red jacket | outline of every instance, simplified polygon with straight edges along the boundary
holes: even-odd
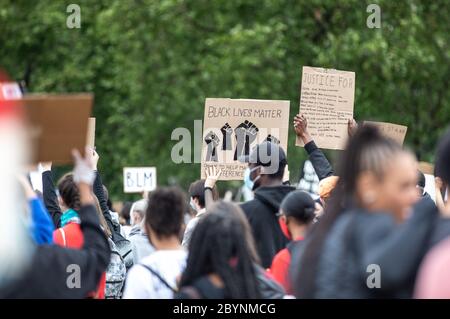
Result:
[[[80,224],[72,222],[67,224],[63,227],[56,229],[53,233],[53,237],[54,243],[60,246],[70,248],[81,249],[84,243],[83,234],[80,227]],[[105,299],[106,273],[103,273],[101,278],[99,284],[98,288],[96,292],[93,292],[88,296],[97,299]]]
[[[289,271],[291,260],[291,255],[288,248],[284,248],[276,254],[272,262],[271,268],[269,270],[270,273],[277,282],[283,286],[287,294],[293,294],[293,290],[291,285],[291,281],[289,277]],[[303,238],[300,238],[295,241],[296,242],[303,240]]]

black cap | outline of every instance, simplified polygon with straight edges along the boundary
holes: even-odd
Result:
[[[264,174],[273,174],[277,172],[280,165],[287,165],[287,159],[286,154],[282,147],[279,146],[279,144],[268,141],[264,141],[254,147],[251,151],[249,155],[239,157],[239,161],[243,162],[252,163],[266,168]]]

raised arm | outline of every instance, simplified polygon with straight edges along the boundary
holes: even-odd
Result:
[[[222,171],[213,166],[214,167],[210,167],[205,170],[206,178],[204,186],[205,206],[206,210],[207,210],[211,207],[215,200],[214,197],[213,190],[216,184],[216,183],[222,172]]]
[[[43,196],[44,204],[52,219],[54,224],[55,228],[60,228],[60,221],[62,213],[61,209],[59,205],[56,193],[51,170],[52,163],[42,163],[43,170],[42,175],[43,192]]]
[[[334,170],[330,163],[324,154],[316,145],[312,138],[307,129],[307,120],[305,116],[301,114],[297,114],[294,119],[294,129],[297,136],[299,138],[303,141],[305,150],[307,151],[310,160],[319,179],[320,180],[330,176],[334,175]]]

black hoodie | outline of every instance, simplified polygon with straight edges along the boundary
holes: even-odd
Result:
[[[256,245],[256,248],[262,264],[263,268],[270,268],[273,257],[282,249],[285,248],[289,241],[283,234],[276,215],[279,211],[280,204],[286,195],[296,188],[289,186],[279,185],[281,186],[261,187],[256,190],[254,199],[244,203],[241,206],[250,224]]]

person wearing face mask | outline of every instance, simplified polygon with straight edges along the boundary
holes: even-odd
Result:
[[[256,146],[251,152],[250,155],[239,159],[249,164],[244,176],[245,183],[254,191],[254,199],[240,205],[250,224],[255,241],[257,252],[261,260],[262,266],[266,268],[270,267],[273,258],[281,249],[285,248],[289,241],[283,233],[279,224],[277,214],[279,212],[280,204],[288,193],[296,189],[294,187],[283,185],[283,177],[287,163],[286,155],[284,151],[278,144],[266,141]]]
[[[288,294],[292,293],[289,275],[289,269],[291,261],[291,256],[294,249],[303,242],[307,229],[314,219],[315,215],[315,202],[307,192],[297,190],[288,194],[280,205],[279,220],[280,226],[285,236],[292,241],[284,249],[277,253],[272,262],[270,272],[275,280],[282,285]]]
[[[189,221],[184,232],[182,243],[183,248],[187,248],[188,246],[193,232],[200,219],[206,213],[205,202],[204,187],[205,189],[205,180],[197,180],[190,185],[189,189],[190,201],[190,205],[192,209],[196,212],[195,216]],[[217,189],[214,185],[213,190],[213,197],[215,201],[218,197]]]

